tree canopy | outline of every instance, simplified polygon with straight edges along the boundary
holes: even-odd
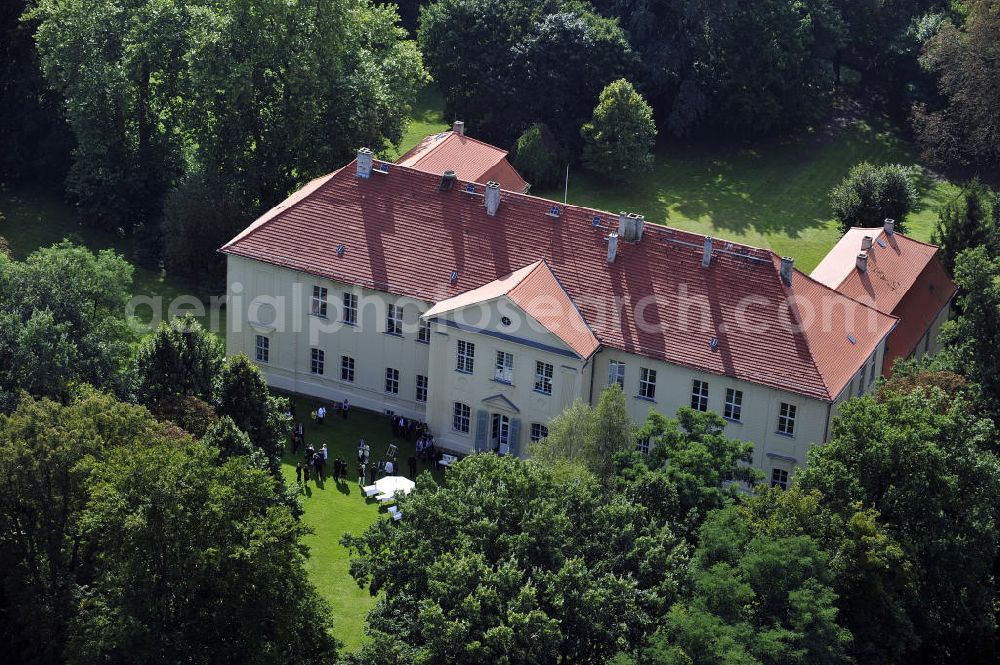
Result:
[[[619,79],[609,84],[601,93],[590,122],[585,123],[580,129],[585,141],[583,161],[592,170],[619,181],[627,181],[652,167],[653,157],[651,153],[656,138],[656,128],[651,108],[627,80]]]
[[[74,384],[87,383],[120,392],[124,390],[125,375],[134,335],[124,316],[131,293],[132,266],[111,250],[103,250],[96,254],[85,248],[65,242],[35,251],[24,261],[17,261],[0,252],[0,412],[15,407],[21,389],[37,397],[46,396],[61,400],[67,399]]]

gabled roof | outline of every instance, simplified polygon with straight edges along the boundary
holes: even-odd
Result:
[[[484,184],[490,181],[497,181],[502,189],[521,193],[527,191],[529,185],[511,165],[506,158],[508,152],[455,131],[448,131],[439,134],[427,136],[416,146],[397,160],[397,164],[440,175],[447,170],[453,170],[459,180]]]
[[[891,339],[884,366],[888,369],[895,358],[908,356],[915,348],[931,324],[956,293],[957,287],[945,271],[937,255],[937,246],[920,242],[899,233],[887,234],[883,228],[851,228],[812,273],[813,277],[851,298],[871,304],[882,312],[897,315],[901,321]],[[857,255],[862,251],[862,241],[865,236],[872,237],[872,246],[867,251],[866,271],[862,272],[856,266]]]
[[[493,300],[501,296],[505,296],[562,341],[581,358],[588,358],[600,345],[598,341],[561,285],[544,260],[539,260],[492,282],[467,292],[439,302],[423,315],[428,318],[478,303]]]
[[[440,176],[399,165],[358,179],[352,162],[307,194],[227,244],[222,251],[334,280],[433,303],[469,292],[542,260],[601,345],[707,372],[727,376],[823,400],[833,400],[894,325],[895,319],[860,304],[794,270],[790,287],[780,278],[778,258],[768,250],[717,241],[708,268],[702,265],[704,236],[647,223],[640,243],[619,242],[616,260],[607,262],[608,233],[618,228],[618,215],[505,191],[495,215],[486,214],[480,185],[472,195],[459,185],[440,192]],[[833,315],[824,328],[823,308],[845,313]]]

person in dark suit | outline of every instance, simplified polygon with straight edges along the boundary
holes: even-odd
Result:
[[[417,458],[411,455],[408,459],[408,463],[410,475],[411,478],[415,480],[417,473]]]

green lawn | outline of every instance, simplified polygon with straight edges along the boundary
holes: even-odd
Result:
[[[569,174],[569,202],[615,212],[622,210],[644,214],[647,220],[773,250],[780,254],[794,257],[798,268],[809,272],[836,242],[840,235],[828,204],[828,193],[858,161],[914,165],[918,161],[911,146],[888,128],[859,120],[839,129],[805,134],[789,140],[740,143],[697,144],[668,143],[658,146],[654,170],[625,184],[613,183],[576,167]],[[928,241],[940,208],[959,193],[957,186],[935,180],[918,167],[917,185],[921,200],[917,211],[907,221],[909,234]],[[563,200],[563,188],[531,192],[538,195]]]
[[[360,589],[349,573],[348,551],[338,543],[345,531],[360,534],[378,518],[389,519],[376,502],[365,500],[357,483],[356,445],[362,436],[370,444],[372,460],[377,460],[384,454],[390,441],[399,447],[400,474],[408,475],[406,460],[414,453],[414,443],[394,440],[389,422],[385,416],[355,409],[346,420],[336,413],[329,414],[323,426],[317,426],[308,416],[320,404],[314,400],[295,398],[297,418],[304,423],[306,442],[315,446],[318,451],[325,442],[331,461],[339,456],[349,462],[348,481],[338,485],[330,481],[320,485],[311,481],[301,495],[305,513],[302,520],[315,531],[304,541],[310,549],[310,558],[307,565],[311,580],[333,608],[336,636],[345,643],[346,649],[356,649],[362,641],[365,616],[375,601],[365,589]],[[295,465],[301,458],[288,450],[284,456],[282,471],[291,486],[295,481]],[[434,470],[434,476],[440,479],[440,471]],[[420,472],[431,467],[420,465]],[[327,470],[332,472],[332,463]]]
[[[390,149],[380,156],[393,161],[416,145],[425,136],[450,129],[451,125],[443,118],[444,99],[435,87],[431,85],[421,90],[411,111],[410,120],[399,147]]]

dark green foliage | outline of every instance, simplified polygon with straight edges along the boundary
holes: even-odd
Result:
[[[735,506],[714,512],[702,527],[691,567],[692,597],[672,607],[661,626],[637,661],[643,665],[670,665],[682,663],[799,664],[803,665],[847,663],[850,633],[837,624],[836,596],[831,587],[833,579],[827,556],[813,539],[806,535],[780,536],[759,532]]]
[[[275,397],[270,394],[266,380],[256,365],[243,353],[227,359],[222,369],[218,410],[219,415],[230,417],[237,427],[248,435],[251,442],[265,453],[273,470],[277,472],[279,461],[291,424],[284,414],[287,407],[287,400]]]
[[[72,137],[61,113],[59,97],[47,88],[39,63],[33,39],[34,25],[20,19],[30,0],[9,0],[0,4],[0,147],[0,181],[41,183],[60,186],[70,162]]]
[[[441,487],[426,474],[418,478],[417,491],[399,502],[406,518],[396,524],[380,520],[363,535],[344,537],[355,553],[351,568],[357,581],[385,597],[370,614],[368,631],[371,641],[349,660],[354,663],[462,663],[485,662],[527,663],[550,662],[603,663],[621,649],[639,640],[661,606],[677,596],[680,570],[686,559],[686,547],[640,504],[607,494],[592,480],[558,479],[539,464],[488,454],[471,456],[450,469]]]
[[[511,145],[524,129],[537,121],[546,124],[564,146],[579,146],[578,129],[596,103],[599,92],[609,82],[629,72],[635,60],[626,36],[617,23],[594,14],[585,4],[562,2],[538,3],[525,0],[444,0],[431,4],[422,11],[419,38],[424,57],[447,102],[447,114],[466,120],[470,133],[501,145]]]
[[[559,183],[565,164],[565,157],[553,134],[545,124],[536,123],[527,128],[517,140],[510,155],[511,162],[522,176],[533,186],[537,188],[552,187]]]
[[[250,218],[229,195],[214,188],[200,175],[186,177],[165,199],[162,226],[162,242],[165,267],[171,275],[213,292],[222,291],[225,283],[225,257],[217,251],[249,223]]]
[[[964,250],[976,247],[984,247],[990,256],[997,256],[1000,251],[1000,231],[995,222],[1000,213],[995,206],[992,216],[987,213],[987,191],[977,180],[967,184],[962,200],[950,202],[941,213],[931,242],[940,248],[938,255],[949,275],[954,273],[957,256]]]
[[[973,0],[963,4],[967,14],[963,25],[957,26],[950,20],[945,21],[937,32],[926,44],[921,62],[936,78],[940,99],[915,106],[913,119],[918,140],[926,157],[944,166],[971,166],[995,174],[1000,173],[1000,118],[995,111],[1000,105],[1000,3],[995,0]]]
[[[905,232],[905,219],[917,204],[916,191],[907,168],[900,165],[877,165],[863,162],[854,166],[848,175],[830,194],[831,205],[835,216],[840,222],[842,233],[853,227],[882,227],[886,218],[894,219],[896,231]]]
[[[198,443],[179,430],[159,424],[144,408],[125,404],[86,390],[69,406],[27,399],[12,416],[0,416],[0,613],[6,663],[226,663],[329,663],[336,658],[336,642],[330,635],[329,610],[307,581],[301,537],[307,529],[292,516],[272,475],[241,454],[220,463],[220,450],[207,443]],[[229,433],[241,434],[228,422]]]
[[[236,455],[251,456],[258,451],[246,433],[239,429],[229,416],[223,416],[212,424],[201,438],[203,442],[219,450],[220,458],[224,460]]]
[[[206,431],[216,423],[218,419],[214,408],[203,400],[191,395],[166,395],[149,406],[150,410],[159,420],[171,422],[197,437],[205,436]]]
[[[134,335],[123,317],[131,289],[132,267],[123,259],[109,249],[96,254],[65,241],[51,247],[38,250],[21,263],[0,253],[0,411],[12,409],[16,405],[18,392],[22,389],[35,396],[47,396],[62,400],[67,398],[73,384],[84,382],[118,391],[124,388],[124,372]]]
[[[162,323],[158,328],[143,339],[136,353],[133,365],[137,396],[144,404],[152,404],[165,397],[175,395],[189,395],[211,403],[216,393],[217,375],[223,364],[224,350],[221,342],[214,334],[205,330],[190,313],[169,323]]]
[[[1000,509],[1000,463],[992,451],[997,433],[992,422],[981,418],[962,395],[949,395],[936,388],[900,392],[884,391],[877,397],[867,396],[842,404],[830,443],[811,450],[808,467],[799,473],[798,483],[805,491],[819,490],[829,511],[845,516],[860,506],[871,508],[888,536],[899,544],[903,559],[896,566],[912,587],[910,595],[889,590],[888,603],[875,604],[874,608],[904,607],[903,616],[884,614],[877,631],[868,626],[866,644],[878,640],[910,647],[909,656],[896,662],[996,662],[996,591],[993,574],[998,552],[997,520]],[[877,589],[869,576],[852,585],[858,594],[866,583]],[[867,611],[858,618],[877,619]],[[906,634],[906,624],[912,623],[913,634]]]
[[[760,480],[760,473],[745,464],[752,460],[753,444],[724,436],[725,422],[717,413],[696,411],[688,407],[679,408],[676,419],[670,419],[651,409],[644,425],[636,437],[649,439],[650,452],[647,465],[665,475],[669,483],[677,489],[681,514],[686,515],[692,511],[703,517],[711,510],[722,507],[731,499],[738,496],[738,487],[735,483],[725,486],[726,481],[741,481],[750,487]]]
[[[612,179],[624,182],[632,179],[638,174],[651,169],[653,161],[652,150],[657,132],[651,108],[627,80],[619,79],[611,83],[602,91],[590,121],[582,126],[581,133],[585,141],[583,161],[587,167]]]
[[[979,386],[983,393],[985,408],[995,422],[1000,422],[1000,258],[991,257],[986,247],[980,246],[963,251],[956,259],[954,277],[959,289],[957,305],[962,314],[942,326],[941,339],[946,348],[942,353],[942,362]]]
[[[284,197],[296,185],[348,159],[361,144],[379,150],[400,140],[409,106],[425,76],[414,43],[405,40],[394,9],[338,0],[302,0],[263,4],[249,0],[220,2],[139,0],[40,0],[30,15],[38,23],[37,42],[47,81],[64,99],[66,116],[78,144],[68,184],[85,220],[100,227],[129,229],[158,222],[164,197],[184,173],[203,173],[220,201],[237,201],[242,209],[266,209]]]
[[[162,440],[172,446],[173,435],[141,408],[118,403],[104,395],[86,392],[67,407],[47,400],[26,399],[11,416],[0,416],[0,562],[0,617],[0,641],[5,644],[4,654],[14,662],[37,663],[62,662],[66,626],[74,614],[76,585],[88,582],[93,551],[92,543],[86,538],[81,516],[92,494],[90,479],[95,466],[101,463],[116,446],[136,447]]]
[[[117,449],[94,471],[90,501],[80,516],[82,528],[94,551],[92,584],[80,593],[78,610],[70,625],[67,663],[173,663],[182,662],[327,663],[335,660],[337,644],[330,634],[329,609],[306,579],[304,548],[299,543],[306,530],[278,500],[277,485],[268,471],[256,468],[247,457],[236,455],[219,464],[219,450],[205,444],[186,441],[181,445],[158,445]]]

